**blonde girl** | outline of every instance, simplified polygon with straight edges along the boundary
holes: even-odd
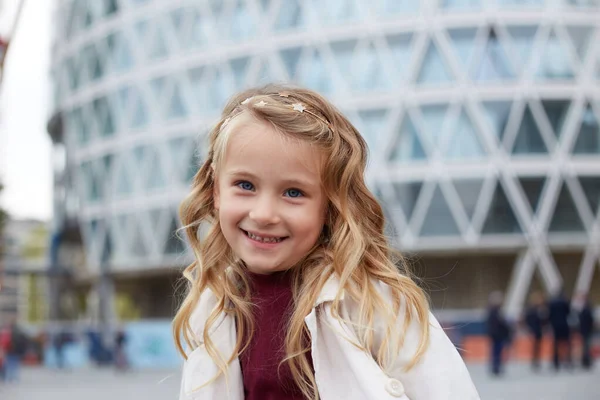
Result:
[[[480,399],[461,358],[429,310],[426,296],[409,276],[404,261],[391,250],[385,238],[383,211],[364,181],[367,158],[367,144],[352,124],[330,103],[312,90],[276,85],[247,90],[231,98],[211,133],[208,156],[194,178],[191,192],[181,205],[180,216],[196,260],[183,273],[189,284],[187,295],[176,315],[173,326],[176,344],[185,359],[180,399],[244,400],[307,399],[335,400],[405,399],[416,400],[469,400]],[[209,229],[201,239],[200,227]]]

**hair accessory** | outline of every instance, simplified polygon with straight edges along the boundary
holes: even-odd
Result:
[[[301,103],[294,103],[292,106],[292,107],[295,111],[304,112],[306,110],[305,106]]]
[[[255,107],[263,107],[268,104],[263,100],[260,101],[260,102],[255,105]]]
[[[248,97],[250,98],[246,98],[243,102],[240,103],[243,105],[247,104],[252,98],[253,97]]]

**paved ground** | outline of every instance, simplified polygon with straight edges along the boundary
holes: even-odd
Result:
[[[21,382],[16,384],[0,386],[0,400],[130,400],[134,399],[155,400],[177,399],[179,380],[178,371],[150,371],[122,373],[118,374],[111,370],[80,370],[68,372],[60,372],[44,369],[28,369],[23,371]],[[565,372],[558,375],[548,370],[534,376],[525,365],[510,365],[506,376],[501,379],[493,379],[489,377],[484,366],[472,365],[470,369],[483,400],[598,400],[600,391],[600,367],[591,372],[576,371],[571,373]]]

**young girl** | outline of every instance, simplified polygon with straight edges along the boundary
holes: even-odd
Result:
[[[245,91],[231,99],[210,136],[210,145],[207,159],[194,178],[191,194],[181,205],[181,218],[196,259],[184,272],[190,289],[173,322],[176,345],[185,358],[180,399],[264,399],[378,400],[385,399],[435,400],[480,399],[461,358],[429,310],[427,300],[421,289],[410,279],[400,258],[395,256],[386,242],[382,209],[363,181],[368,154],[365,141],[348,120],[326,100],[310,90],[272,85]],[[209,226],[208,233],[200,240],[199,226]]]

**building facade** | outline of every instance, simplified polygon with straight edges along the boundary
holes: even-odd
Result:
[[[191,260],[177,234],[177,209],[205,153],[205,136],[229,96],[240,89],[273,81],[291,81],[314,89],[331,99],[351,119],[365,137],[370,147],[369,185],[384,203],[394,244],[407,255],[428,290],[437,312],[468,312],[484,309],[489,291],[506,291],[506,307],[516,316],[532,290],[554,291],[563,286],[567,293],[592,292],[600,302],[600,127],[600,0],[331,0],[239,0],[170,2],[161,0],[58,0],[53,57],[56,111],[64,120],[65,167],[72,172],[75,198],[90,279],[109,274],[114,280],[117,301],[148,304],[141,315],[152,315],[159,306],[151,298],[169,296],[177,270]],[[167,307],[158,312],[161,316],[173,311]]]

